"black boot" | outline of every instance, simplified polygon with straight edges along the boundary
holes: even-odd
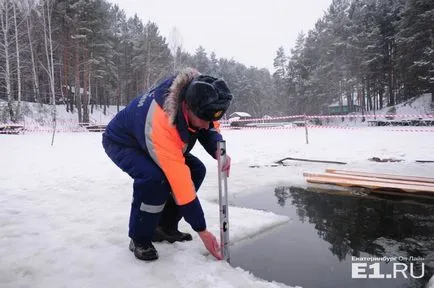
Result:
[[[129,250],[133,252],[134,252],[135,257],[141,260],[147,261],[151,261],[159,259],[158,258],[158,252],[150,241],[149,244],[147,244],[137,243],[132,240],[131,239],[129,246]]]
[[[192,239],[192,235],[188,233],[183,233],[176,229],[169,229],[158,226],[155,231],[152,240],[153,242],[157,242],[168,241],[169,243],[173,243],[177,241],[181,242],[186,241],[191,241]]]

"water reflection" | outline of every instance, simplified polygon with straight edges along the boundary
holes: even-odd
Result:
[[[306,222],[314,224],[317,235],[330,244],[329,250],[341,261],[353,256],[360,257],[361,253],[366,253],[373,256],[400,257],[421,257],[431,266],[426,266],[425,277],[417,282],[424,283],[428,281],[427,277],[433,273],[432,264],[428,263],[433,256],[434,250],[434,206],[430,205],[411,204],[381,199],[371,199],[366,197],[340,196],[324,193],[311,192],[297,187],[276,187],[275,192],[278,206],[293,205],[301,222]],[[421,264],[415,266],[420,270]],[[414,274],[419,275],[419,271]]]

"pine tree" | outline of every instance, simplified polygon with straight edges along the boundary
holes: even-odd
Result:
[[[402,12],[402,18],[399,24],[399,31],[397,36],[398,48],[397,54],[399,55],[398,66],[401,73],[405,78],[404,82],[407,88],[406,92],[411,96],[422,93],[431,93],[434,101],[434,34],[433,30],[434,24],[434,2],[425,0],[408,0]]]

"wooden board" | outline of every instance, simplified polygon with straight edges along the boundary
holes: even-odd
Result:
[[[347,187],[341,186],[334,184],[314,183],[310,183],[306,189],[311,192],[322,193],[333,195],[343,196],[350,197],[361,197],[365,199],[372,199],[376,200],[380,199],[384,199],[384,196],[388,197],[387,199],[391,200],[392,199],[404,203],[433,206],[434,204],[434,198],[432,193],[409,193],[401,191],[396,191],[376,189],[376,190],[361,188],[365,190],[357,190],[358,187]]]
[[[24,126],[22,125],[10,124],[6,124],[4,125],[0,125],[0,134],[18,134],[24,131]]]
[[[434,187],[434,183],[428,182],[421,182],[405,180],[400,180],[385,178],[378,178],[369,176],[365,176],[349,175],[345,174],[323,173],[316,173],[306,172],[302,174],[306,177],[326,177],[344,179],[352,179],[357,180],[370,181],[388,183],[402,184],[411,185],[418,185]]]
[[[434,197],[434,187],[428,186],[419,185],[394,183],[390,183],[378,181],[370,181],[351,179],[339,178],[323,177],[319,177],[314,176],[310,177],[306,177],[306,181],[310,183],[315,183],[334,184],[346,187],[363,187],[375,190],[376,189],[394,189],[401,190],[406,192],[413,193],[424,192],[433,193]]]
[[[326,169],[326,172],[330,173],[346,175],[361,176],[376,178],[381,179],[386,179],[403,180],[408,181],[421,182],[434,183],[434,178],[427,177],[409,176],[390,174],[374,173],[358,171],[341,170],[333,169]]]

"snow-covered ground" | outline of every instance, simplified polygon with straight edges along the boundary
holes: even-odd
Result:
[[[196,233],[192,242],[171,244],[155,244],[161,257],[157,262],[148,263],[137,260],[127,248],[129,240],[127,236],[128,216],[131,199],[132,181],[109,160],[101,148],[101,133],[58,133],[52,148],[50,134],[27,133],[23,135],[0,135],[0,287],[69,287],[168,287],[287,287],[280,283],[264,281],[239,268],[233,268],[225,262],[214,260],[206,251]],[[352,169],[434,177],[434,163],[416,163],[415,160],[434,160],[434,133],[422,133],[392,132],[378,126],[353,130],[316,128],[309,130],[309,144],[305,143],[305,128],[282,130],[223,130],[228,152],[232,158],[231,174],[228,181],[230,197],[244,196],[283,184],[306,186],[302,173],[308,171],[319,172],[327,168],[343,168],[339,165],[303,162],[286,162],[287,167],[268,167],[250,168],[251,165],[266,165],[285,157],[296,157],[349,162],[344,169]],[[253,237],[262,231],[290,220],[285,217],[261,211],[235,207],[230,207],[230,233],[232,242],[237,242],[247,237]],[[205,212],[209,229],[219,237],[218,190],[216,163],[198,144],[192,152],[204,161],[208,169],[207,177],[199,193]],[[368,161],[372,157],[403,159],[402,162],[380,163]],[[182,220],[181,225],[182,230],[192,232],[191,228]]]
[[[377,112],[377,114],[382,114],[391,113],[398,115],[412,115],[416,114],[423,115],[431,114],[434,112],[433,108],[434,108],[431,104],[432,97],[430,93],[426,93],[418,97],[413,98],[406,101],[402,103],[395,105],[394,108],[388,107],[382,109]],[[393,109],[395,112],[393,113]]]

